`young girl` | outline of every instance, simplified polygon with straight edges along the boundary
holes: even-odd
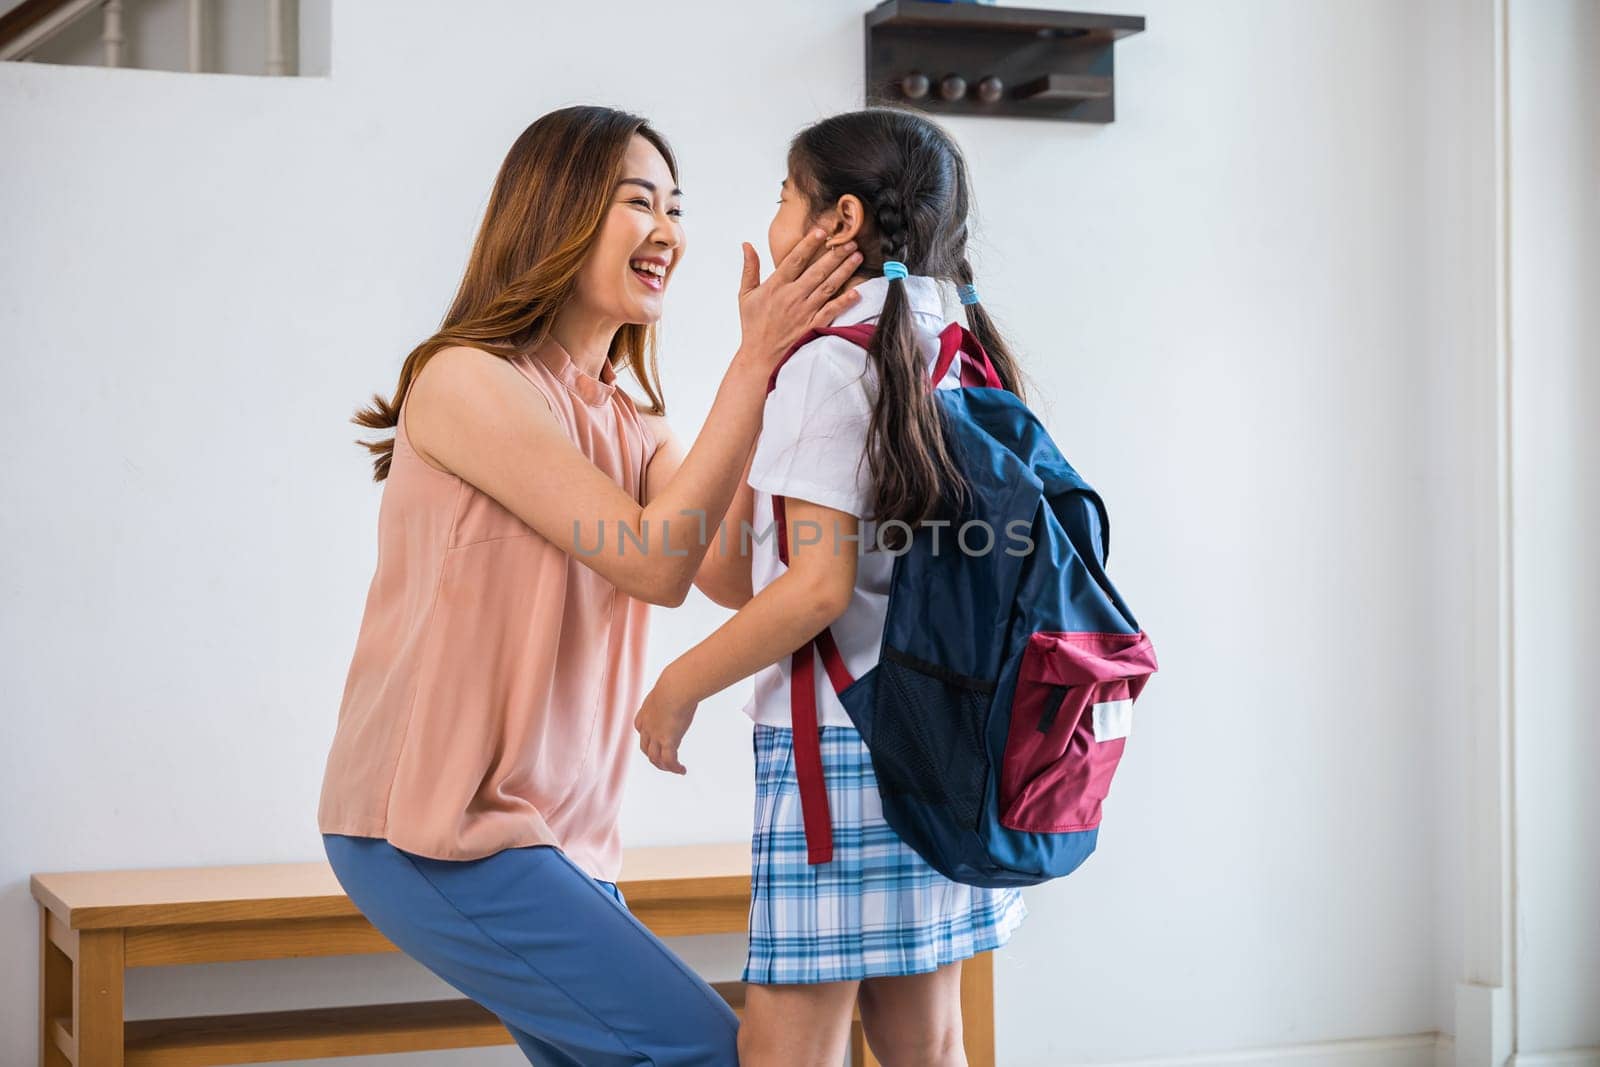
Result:
[[[779,208],[769,230],[770,252],[779,261],[812,226],[826,230],[833,245],[856,240],[865,258],[852,283],[860,299],[833,326],[872,323],[876,328],[869,350],[827,335],[797,350],[775,377],[746,481],[727,518],[755,528],[740,589],[722,601],[740,609],[724,626],[666,668],[636,717],[643,750],[657,767],[683,774],[676,750],[700,700],[753,673],[756,692],[745,709],[755,721],[756,787],[747,1012],[739,1040],[742,1065],[837,1065],[857,998],[868,1040],[884,1065],[963,1066],[959,989],[961,960],[1003,945],[1026,913],[1018,892],[961,886],[940,876],[885,824],[869,753],[822,670],[813,671],[834,845],[831,862],[809,865],[793,758],[789,655],[828,626],[853,678],[877,663],[895,546],[886,523],[946,519],[959,474],[947,447],[929,380],[945,324],[940,283],[958,283],[969,322],[1007,388],[1019,391],[1019,376],[1006,347],[977,301],[966,253],[968,190],[964,161],[946,132],[914,112],[873,109],[831,117],[801,132],[792,143]],[[780,562],[776,537],[766,536],[774,495],[785,498],[789,565]],[[937,386],[960,385],[959,360]]]

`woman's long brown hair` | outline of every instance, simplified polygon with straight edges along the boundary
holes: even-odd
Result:
[[[967,251],[970,186],[964,158],[954,141],[936,123],[915,112],[892,108],[872,108],[829,117],[801,131],[790,144],[789,170],[815,214],[834,206],[844,195],[856,195],[865,207],[867,225],[858,240],[864,256],[862,270],[877,274],[890,259],[905,264],[910,272],[972,285],[974,278]],[[880,524],[895,519],[912,526],[958,508],[967,487],[950,449],[940,405],[929,388],[904,283],[891,282],[867,355],[879,379],[867,440],[867,454],[874,491],[874,517]],[[998,328],[979,303],[966,306],[969,329],[985,349],[1004,387],[1021,398],[1025,394],[1021,372]]]
[[[577,277],[610,206],[632,136],[641,135],[659,150],[676,180],[676,161],[665,139],[641,117],[604,107],[578,106],[554,111],[539,118],[520,135],[503,161],[456,296],[438,331],[411,351],[404,362],[392,400],[375,393],[371,406],[359,409],[351,421],[373,430],[395,429],[407,392],[430,357],[449,346],[469,346],[509,359],[538,348],[547,338],[557,315],[576,290]],[[647,395],[651,414],[665,412],[656,365],[654,327],[629,323],[616,332],[607,358],[614,368],[625,363]],[[356,441],[373,455],[374,481],[387,479],[395,441],[390,437],[380,441]]]

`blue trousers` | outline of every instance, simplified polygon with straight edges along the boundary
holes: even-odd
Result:
[[[382,839],[326,834],[322,838],[333,872],[355,905],[389,941],[455,988],[499,1017],[535,1067],[736,1067],[737,1018],[718,995],[628,912],[615,886],[592,879],[555,847],[511,848],[482,859],[461,862],[430,859],[402,851]]]

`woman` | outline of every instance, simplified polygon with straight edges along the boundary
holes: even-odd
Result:
[[[692,582],[720,601],[749,574],[736,552],[708,551],[752,452],[768,379],[789,345],[812,326],[828,322],[855,298],[841,289],[860,261],[852,246],[826,250],[814,232],[761,283],[754,250],[746,244],[740,298],[741,344],[725,372],[702,435],[686,454],[664,423],[651,334],[684,248],[676,165],[666,142],[639,117],[581,106],[547,114],[523,132],[502,165],[460,289],[440,331],[408,356],[394,397],[357,414],[362,426],[394,430],[393,440],[370,445],[384,490],[379,519],[379,555],[325,773],[318,820],[332,868],[355,904],[397,946],[500,1017],[534,1064],[735,1064],[736,1019],[719,998],[628,913],[614,885],[620,860],[617,811],[642,684],[648,604],[681,604]],[[616,384],[618,365],[631,371],[652,402],[646,414]]]

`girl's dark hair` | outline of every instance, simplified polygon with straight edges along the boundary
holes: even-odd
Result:
[[[872,108],[829,117],[801,131],[791,142],[788,159],[789,176],[815,215],[833,207],[847,194],[863,203],[867,220],[858,241],[863,257],[862,272],[880,274],[884,261],[900,261],[912,273],[971,285],[975,281],[968,257],[969,180],[964,158],[952,138],[934,122],[918,113],[894,108]],[[892,281],[867,355],[877,374],[878,390],[869,428],[866,454],[874,487],[874,520],[915,524],[947,513],[965,494],[965,485],[950,450],[940,406],[930,391],[904,283]],[[980,303],[967,306],[968,326],[987,352],[1005,388],[1023,395],[1020,373],[1007,345]]]
[[[404,361],[392,400],[375,394],[371,405],[357,411],[352,421],[374,431],[396,428],[402,403],[421,369],[434,354],[450,346],[471,346],[508,360],[543,345],[557,315],[576,290],[578,276],[609,209],[632,136],[642,136],[660,152],[675,180],[679,172],[667,141],[641,117],[603,106],[574,106],[547,113],[522,131],[502,163],[457,293],[437,332],[417,346]],[[654,327],[627,323],[615,333],[607,359],[613,366],[626,365],[649,397],[642,409],[659,415],[665,411],[655,363]],[[386,480],[392,460],[394,437],[357,443],[373,454],[374,481]]]

